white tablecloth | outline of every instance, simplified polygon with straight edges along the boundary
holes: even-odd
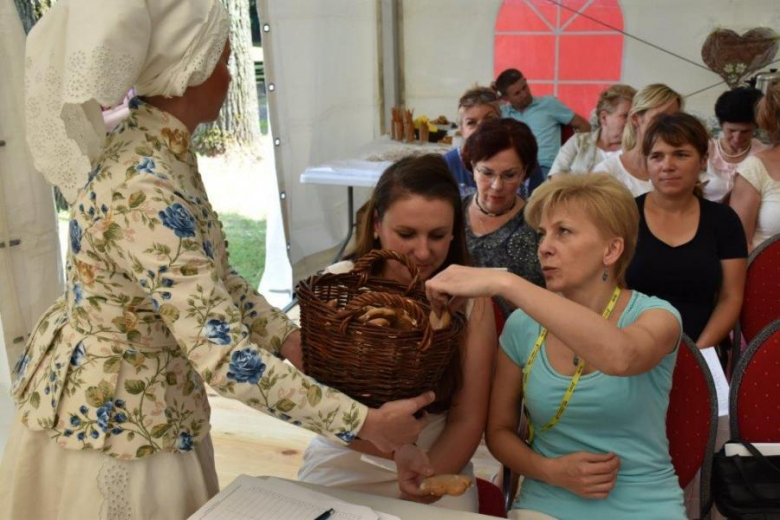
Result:
[[[373,188],[384,170],[395,161],[407,155],[420,155],[428,153],[436,153],[443,154],[450,150],[453,146],[436,143],[428,143],[424,145],[393,141],[387,136],[382,136],[357,151],[354,158],[333,161],[320,165],[307,168],[300,176],[300,183],[310,184],[331,185]]]

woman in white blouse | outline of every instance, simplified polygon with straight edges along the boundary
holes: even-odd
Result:
[[[756,126],[754,110],[762,95],[759,90],[752,88],[738,88],[724,92],[715,103],[715,113],[721,128],[721,135],[710,139],[707,168],[701,177],[704,198],[717,202],[726,201],[734,185],[734,180],[738,167],[749,157],[763,150],[767,147],[754,137]]]
[[[775,83],[757,106],[756,120],[759,126],[765,131],[770,143],[770,147],[748,158],[738,166],[733,190],[729,204],[738,214],[743,224],[748,243],[748,250],[751,251],[765,240],[780,232],[780,83]]]
[[[660,114],[671,114],[682,110],[683,98],[676,92],[664,84],[652,84],[641,89],[634,97],[628,119],[624,129],[622,143],[622,153],[608,158],[595,166],[594,171],[600,173],[607,173],[615,177],[624,184],[635,197],[639,196],[652,190],[649,173],[641,149],[641,143],[645,132],[653,118]]]
[[[550,176],[560,173],[582,174],[591,172],[595,166],[610,156],[620,151],[623,132],[636,90],[628,85],[616,84],[600,92],[596,108],[596,113],[598,118],[596,128],[592,131],[573,135],[561,148],[551,168]]]

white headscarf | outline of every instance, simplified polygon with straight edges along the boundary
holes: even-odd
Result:
[[[200,85],[211,75],[221,55],[228,37],[229,23],[227,12],[219,0],[59,0],[29,33],[26,50],[26,102],[27,140],[35,166],[50,182],[58,186],[67,200],[72,201],[86,182],[92,163],[100,154],[105,138],[105,128],[101,115],[101,106],[111,107],[120,103],[133,85],[138,96],[182,96],[187,87]]]

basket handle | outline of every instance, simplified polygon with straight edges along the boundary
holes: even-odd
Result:
[[[366,285],[371,272],[375,264],[389,260],[394,260],[405,266],[408,270],[412,278],[404,294],[408,294],[416,290],[423,290],[423,283],[420,277],[419,270],[415,264],[405,255],[391,250],[382,249],[380,250],[373,250],[360,258],[351,271],[361,275],[360,286]]]
[[[431,326],[428,315],[415,301],[397,294],[378,292],[369,292],[356,297],[348,303],[347,307],[338,313],[334,319],[342,321],[339,325],[339,333],[345,335],[350,323],[364,313],[364,307],[368,305],[383,307],[388,307],[405,310],[422,328],[423,336],[420,342],[421,351],[425,351],[431,346],[434,332]]]

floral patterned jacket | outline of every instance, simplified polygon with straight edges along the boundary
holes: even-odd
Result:
[[[230,267],[219,221],[207,199],[185,125],[171,116],[135,98],[129,117],[112,132],[102,153],[70,212],[67,292],[41,317],[15,370],[14,395],[24,423],[33,430],[45,430],[60,446],[70,449],[98,449],[121,459],[141,458],[162,451],[190,451],[209,431],[210,412],[204,381],[225,396],[239,399],[248,405],[341,442],[350,442],[364,422],[367,408],[335,390],[320,385],[277,357],[281,345],[296,328],[283,313],[273,308]]]

